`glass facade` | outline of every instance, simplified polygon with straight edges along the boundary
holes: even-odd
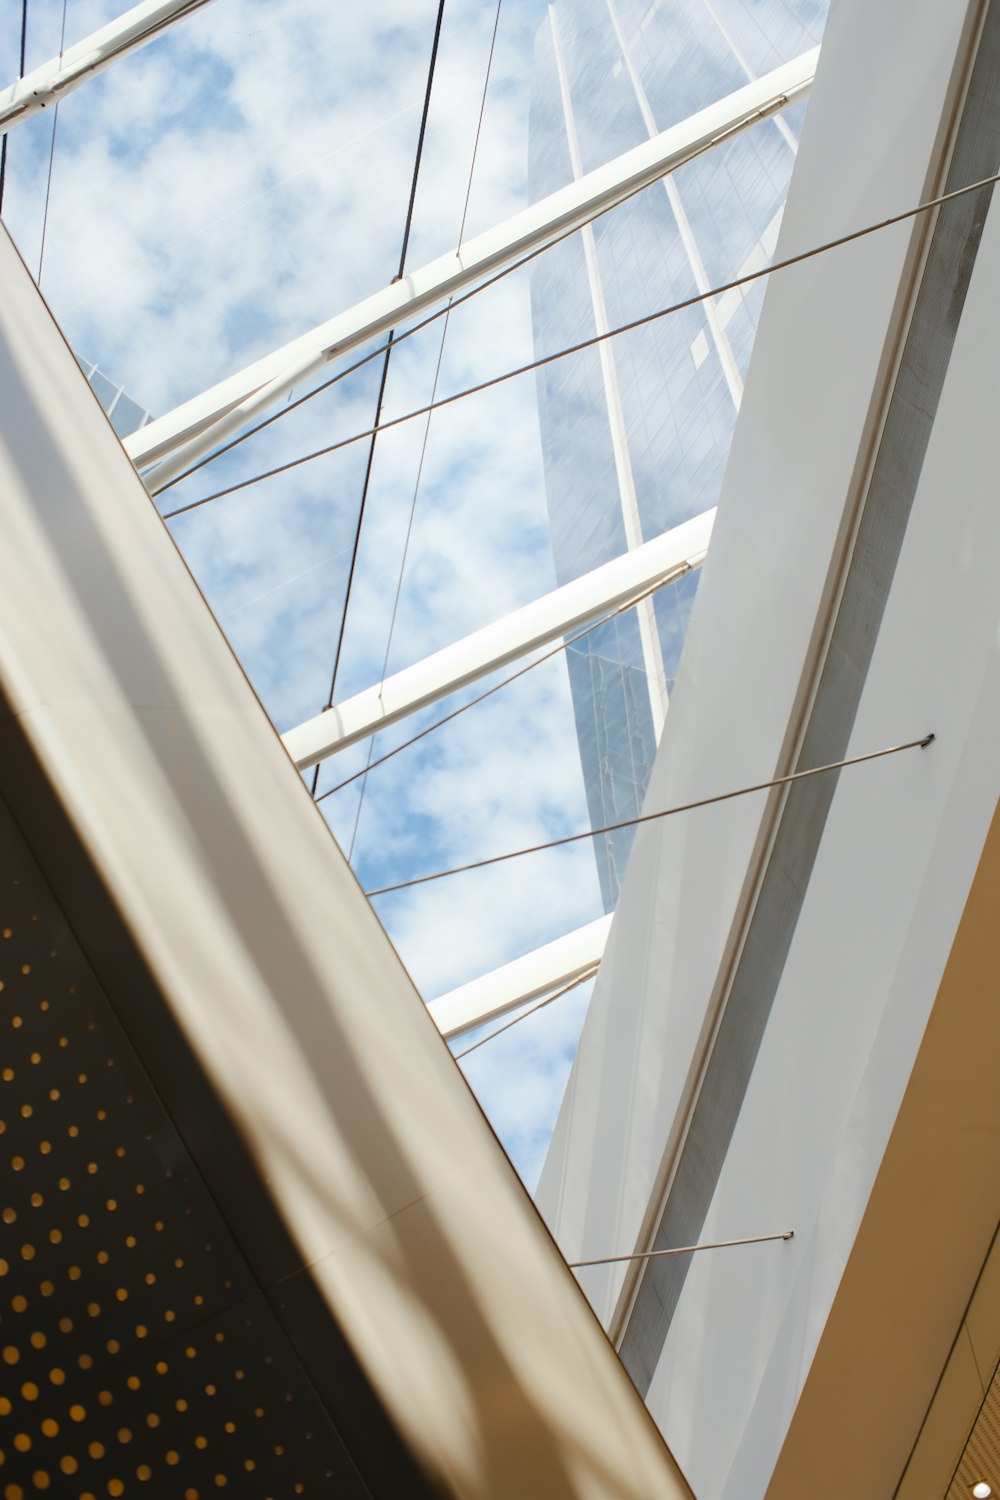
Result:
[[[116,386],[96,365],[82,359],[77,359],[90,384],[119,437],[123,439],[151,421],[151,414],[128,396],[121,387]]]
[[[717,504],[764,290],[760,280],[539,370],[538,398],[553,553],[560,585]],[[530,188],[535,200],[818,44],[828,0],[554,0],[536,40],[529,142]],[[805,106],[794,106],[707,153],[544,254],[533,266],[531,288],[535,349],[540,357],[754,270],[772,258]],[[581,759],[593,827],[631,818],[639,812],[668,705],[698,578],[695,572],[584,638],[567,653]],[[615,906],[633,829],[594,840],[605,908]]]

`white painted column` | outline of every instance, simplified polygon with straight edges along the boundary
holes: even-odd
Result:
[[[143,0],[139,4],[54,58],[36,68],[0,92],[0,134],[6,133],[12,126],[57,103],[88,79],[95,76],[116,61],[146,45],[178,21],[209,4],[212,0]]]

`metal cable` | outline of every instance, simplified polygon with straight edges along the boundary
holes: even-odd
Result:
[[[669,817],[757,792],[782,787],[821,774],[917,748],[924,748],[934,741],[936,735],[929,733],[921,738],[886,748],[800,771],[770,780],[621,821],[475,861],[456,867],[420,876],[366,892],[369,898],[503,862],[526,855],[567,845],[587,839]]]
[[[424,406],[384,423],[378,430],[384,431],[476,394],[482,393],[510,380],[596,346],[621,334],[632,331],[780,271],[795,266],[826,252],[911,219],[971,193],[995,185],[1000,179],[997,173],[942,195],[903,212],[846,234],[638,318],[443,398],[432,407]],[[292,469],[370,437],[373,431],[366,430],[227,487],[164,514],[164,519],[171,519]]]
[[[382,430],[381,419],[394,334],[394,330],[390,330],[384,349],[384,356],[375,411],[375,421],[369,434],[370,442],[352,549],[328,695],[325,708],[332,707],[344,640],[347,616],[359,552],[361,535],[374,462],[378,433]],[[424,145],[445,4],[445,0],[439,0],[416,149],[396,280],[401,279],[404,274]],[[311,792],[315,796],[320,771],[317,764],[312,781]]]
[[[692,571],[691,564],[683,564],[642,592],[591,623],[570,637],[564,638],[549,650],[536,657],[519,669],[425,728],[341,782],[325,791],[315,800],[318,802],[351,784],[367,773],[491,696],[538,666],[565,651],[589,634],[650,597],[660,589]],[[377,729],[371,736],[373,742]]]
[[[432,414],[428,413],[425,426],[391,614],[385,652],[379,681],[384,684],[390,655],[422,476],[427,450]],[[498,0],[483,86],[480,108],[469,171],[456,255],[460,253],[477,158],[482,124],[489,85],[502,0]],[[367,760],[364,769],[352,781],[362,777],[362,782],[347,857],[351,861],[357,837],[367,786],[367,774],[371,767],[377,737],[374,733],[369,740]],[[443,326],[431,391],[431,404],[436,399],[449,323],[452,302],[450,298],[444,313]],[[318,768],[314,777],[313,796],[318,782]]]
[[[695,1253],[700,1251],[749,1245],[781,1240],[786,1241],[794,1239],[794,1230],[788,1230],[781,1233],[687,1246],[622,1255],[602,1257],[566,1263],[570,1269],[576,1270],[586,1267],[653,1259],[661,1257]]]
[[[419,492],[427,450],[432,414],[428,413],[425,425],[415,481],[391,614],[384,656],[379,681],[384,684],[392,644]],[[347,854],[348,862],[352,859],[367,787],[367,772],[371,768],[376,738],[374,733],[369,740],[367,764],[361,774],[363,778],[349,846]],[[447,316],[444,321],[432,387],[431,399],[433,403],[437,390],[443,359],[448,323]]]
[[[460,256],[466,223],[485,110],[499,24],[502,0],[498,0],[495,16],[479,113],[474,141],[472,156],[456,251],[456,257]]]
[[[455,1061],[459,1060],[528,1017],[596,976],[599,965],[595,963],[583,973],[551,994],[538,1001],[527,1009],[461,1051],[453,1054]]]
[[[23,78],[25,70],[28,0],[22,0],[22,4],[18,79]],[[8,134],[5,130],[0,143],[0,215],[2,211],[6,173]]]
[[[41,286],[53,174],[56,138],[59,114],[59,101],[53,109],[53,119],[49,155],[39,257],[37,279],[37,286]],[[63,0],[62,18],[59,57],[63,56],[64,48],[68,0]]]

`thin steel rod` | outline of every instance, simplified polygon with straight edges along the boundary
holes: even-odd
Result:
[[[541,999],[519,1014],[502,1025],[462,1050],[452,1054],[457,1061],[536,1012],[596,976],[600,963],[595,963],[583,973],[551,994]]]
[[[688,1246],[624,1255],[604,1257],[572,1262],[567,1262],[569,1268],[575,1270],[586,1267],[651,1259],[655,1258],[695,1253],[700,1251],[734,1247],[781,1240],[786,1241],[792,1239],[795,1233],[794,1228],[782,1233]]]
[[[433,407],[423,406],[383,423],[379,430],[383,431],[422,416],[428,412],[491,389],[507,381],[598,345],[603,342],[704,302],[877,232],[909,220],[969,194],[1000,183],[1000,173],[996,173],[880,221],[848,233],[640,317],[438,400]],[[368,429],[239,482],[164,514],[164,520],[173,518],[372,436],[372,429]]]
[[[835,770],[900,753],[907,750],[927,747],[936,739],[933,732],[919,739],[800,771],[759,783],[589,830],[421,876],[366,892],[370,898],[442,878],[595,837],[758,792],[780,787]]]

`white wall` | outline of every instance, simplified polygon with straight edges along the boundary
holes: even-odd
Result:
[[[936,746],[842,774],[753,1078],[704,1232],[707,1240],[796,1228],[795,1241],[695,1258],[648,1400],[700,1500],[763,1494],[856,1230],[915,1053],[1000,786],[995,756],[1000,698],[996,577],[1000,540],[992,491],[988,391],[997,389],[996,308],[990,289],[1000,233],[994,221],[984,242],[849,754],[938,731]],[[872,400],[883,392],[899,328],[900,279],[919,228],[901,226],[779,274],[769,288],[713,539],[646,808],[651,809],[756,781],[788,768],[796,713],[812,680],[810,645],[864,475]],[[635,1245],[688,1095],[767,805],[762,795],[641,829],[537,1201],[570,1259],[629,1250]],[[779,257],[922,201],[941,155],[940,131],[968,13],[965,4],[928,0],[835,0],[777,252]],[[583,1272],[582,1282],[605,1321],[612,1316],[623,1272]]]

